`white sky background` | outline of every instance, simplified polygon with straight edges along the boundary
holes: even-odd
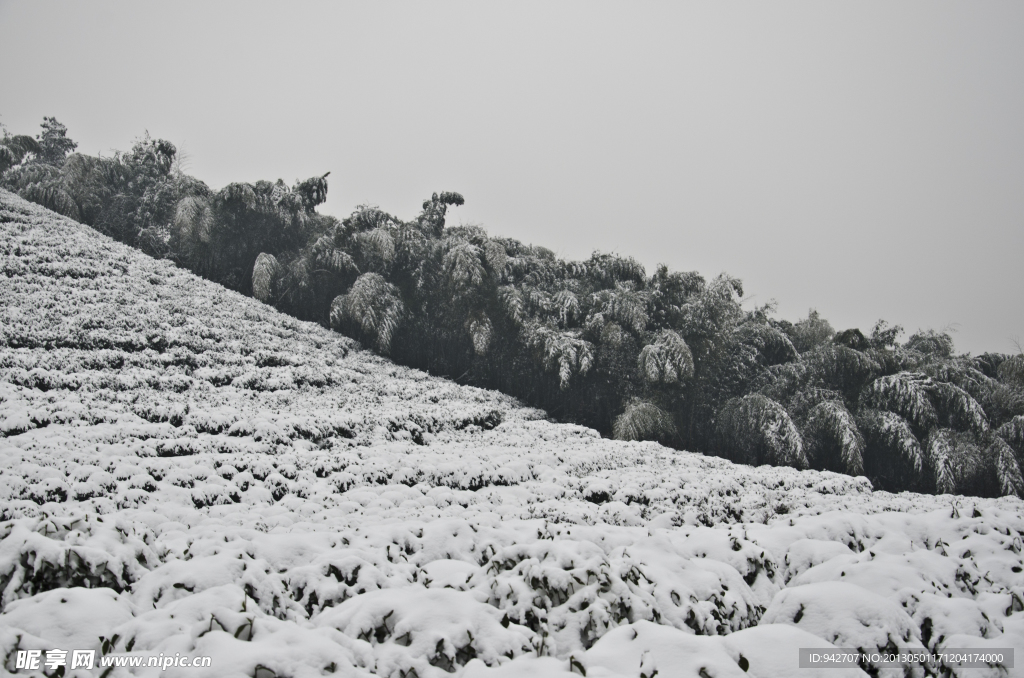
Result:
[[[145,131],[175,143],[189,155],[187,169],[216,189],[232,181],[297,180],[331,170],[327,213],[345,217],[359,203],[372,203],[407,220],[433,191],[458,190],[467,204],[450,212],[449,224],[479,223],[495,234],[543,245],[568,258],[586,258],[594,249],[635,256],[652,272],[658,262],[711,277],[724,270],[742,279],[754,305],[777,299],[780,316],[794,321],[816,307],[837,329],[858,326],[867,333],[879,317],[913,330],[954,326],[958,350],[1016,352],[1010,338],[1024,335],[1024,2],[812,2],[602,3],[594,2],[268,3],[53,3],[0,1],[0,121],[13,133],[37,133],[43,115],[57,116],[86,154],[124,150]]]

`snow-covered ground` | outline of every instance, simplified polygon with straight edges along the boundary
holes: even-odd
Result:
[[[586,428],[552,423],[504,395],[458,385],[388,363],[333,332],[293,319],[0,191],[0,660],[13,672],[18,650],[95,649],[100,654],[211,656],[212,668],[134,669],[139,675],[234,676],[376,675],[391,678],[546,676],[765,676],[866,675],[859,669],[798,669],[798,648],[1024,648],[1024,501],[873,492],[864,478],[772,467],[753,468],[645,443],[605,441]],[[1024,669],[997,667],[953,671],[962,676],[1024,675]],[[913,675],[941,672],[942,665],[909,666]],[[64,675],[100,675],[80,668]]]

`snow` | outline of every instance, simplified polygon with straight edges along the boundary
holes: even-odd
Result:
[[[763,621],[767,624],[791,624],[820,638],[825,638],[838,647],[859,649],[867,652],[906,651],[923,646],[914,623],[907,613],[895,602],[863,587],[841,581],[832,580],[818,583],[790,586],[776,596],[764,615]]]
[[[10,672],[17,649],[92,649],[114,653],[211,655],[212,668],[135,669],[137,675],[341,675],[403,678],[521,676],[693,676],[865,675],[860,669],[796,669],[799,647],[1024,647],[1024,502],[1015,498],[987,499],[873,492],[864,478],[778,467],[750,467],[645,443],[608,441],[579,426],[556,424],[502,394],[452,384],[381,360],[339,334],[298,322],[0,191],[0,658]],[[1022,670],[995,667],[952,672],[967,676],[1023,675]]]

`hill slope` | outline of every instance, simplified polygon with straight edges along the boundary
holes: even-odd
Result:
[[[400,676],[565,674],[574,660],[595,675],[700,675],[784,675],[796,669],[797,647],[1024,647],[1024,578],[1021,574],[1024,503],[1017,499],[986,500],[872,492],[864,479],[784,468],[748,467],[654,445],[604,440],[582,427],[553,424],[501,394],[460,386],[381,360],[342,336],[300,321],[114,242],[85,227],[0,190],[0,651],[13,671],[19,649],[96,649],[112,655],[210,655],[211,669],[170,667],[182,675],[363,675]]]

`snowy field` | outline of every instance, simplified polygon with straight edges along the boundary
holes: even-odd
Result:
[[[457,385],[388,363],[336,333],[292,319],[0,190],[0,658],[13,673],[18,650],[93,649],[100,655],[210,656],[211,668],[115,668],[109,675],[208,676],[380,676],[390,678],[553,676],[626,677],[829,676],[868,675],[860,669],[798,669],[798,648],[1018,648],[1024,653],[1024,502],[1016,498],[988,499],[873,492],[865,479],[785,468],[754,468],[645,443],[606,441],[586,428],[552,423],[502,394]],[[912,663],[879,675],[1024,676],[1022,655],[1014,668],[951,669],[940,662]],[[101,670],[61,669],[64,675],[97,676]]]

